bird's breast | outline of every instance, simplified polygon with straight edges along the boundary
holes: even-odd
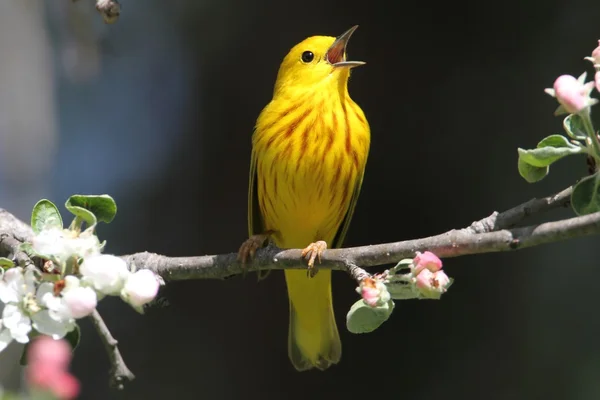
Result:
[[[274,238],[278,245],[284,247],[303,247],[315,240],[332,241],[347,211],[357,180],[364,169],[369,146],[369,128],[361,109],[348,98],[344,102],[313,98],[302,101],[288,101],[283,104],[270,104],[259,117],[253,139],[253,145],[257,160],[257,177],[259,206],[267,229],[273,229],[279,233]]]

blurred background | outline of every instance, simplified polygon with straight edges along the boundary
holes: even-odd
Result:
[[[223,0],[176,1],[122,0],[122,16],[116,24],[104,25],[91,0],[5,0],[0,2],[0,205],[26,221],[35,202],[44,197],[62,205],[70,194],[111,194],[120,208],[113,223],[98,227],[109,253],[123,254],[146,250],[173,256],[212,254],[236,251],[246,236],[246,196],[251,132],[257,115],[270,99],[279,64],[291,46],[313,34],[338,35],[356,23],[361,25],[348,45],[351,58],[368,62],[352,74],[349,92],[366,113],[372,128],[372,145],[363,189],[346,245],[362,245],[422,237],[460,227],[534,197],[549,195],[570,185],[587,171],[584,158],[562,160],[542,182],[530,186],[517,174],[517,147],[533,147],[545,135],[561,132],[561,119],[552,115],[557,102],[543,92],[561,74],[592,73],[591,63],[583,60],[597,46],[600,3],[592,0],[478,1],[388,3],[351,0],[257,1]],[[354,335],[345,330],[345,314],[357,297],[354,282],[341,272],[334,275],[334,302],[344,350],[341,363],[325,372],[295,372],[287,357],[288,306],[282,272],[258,284],[254,278],[170,283],[162,290],[160,303],[141,317],[120,300],[105,299],[99,307],[137,379],[121,393],[108,388],[108,358],[89,320],[82,323],[83,339],[71,367],[83,385],[82,399],[239,399],[261,395],[263,399],[399,398],[414,399],[600,399],[600,319],[597,315],[599,270],[596,236],[511,253],[471,256],[445,260],[445,270],[457,281],[441,301],[399,301],[391,319],[370,335]],[[18,388],[21,371],[17,362],[21,349],[15,344],[0,355],[0,382],[8,388]],[[545,216],[559,219],[573,215],[567,208]]]

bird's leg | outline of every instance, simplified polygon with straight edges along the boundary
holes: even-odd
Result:
[[[245,241],[242,244],[239,249],[237,259],[242,262],[243,267],[249,259],[250,261],[254,256],[257,250],[262,247],[265,243],[275,231],[270,230],[263,233],[253,235]],[[258,279],[259,281],[266,278],[270,271],[267,271],[263,276],[259,269],[258,274]],[[244,276],[246,272],[244,268]]]
[[[327,249],[327,243],[320,240],[312,243],[304,249],[303,249],[301,254],[303,258],[308,259],[308,276],[313,277],[317,274],[317,269],[314,267],[315,259],[318,259],[321,263],[321,256],[323,251]]]

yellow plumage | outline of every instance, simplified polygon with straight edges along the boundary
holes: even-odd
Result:
[[[272,100],[264,109],[258,118],[252,140],[253,148],[251,160],[249,202],[249,230],[251,235],[274,231],[272,238],[277,246],[284,248],[304,248],[317,241],[323,241],[335,247],[341,246],[359,194],[370,144],[370,130],[362,110],[348,95],[347,84],[351,68],[363,63],[345,61],[345,46],[356,26],[338,38],[322,36],[311,37],[292,48],[282,63],[278,75]],[[324,369],[340,360],[341,345],[332,307],[330,270],[321,270],[312,278],[303,270],[286,270],[285,274],[290,302],[289,355],[295,369],[304,370],[314,367]]]

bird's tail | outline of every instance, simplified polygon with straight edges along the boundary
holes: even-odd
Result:
[[[290,320],[288,342],[288,351],[290,359],[295,368],[300,371],[310,369],[314,367],[323,370],[334,364],[338,363],[341,357],[341,343],[333,312],[331,289],[331,270],[321,270],[313,278],[307,277],[307,270],[286,270],[285,274],[290,304]]]

